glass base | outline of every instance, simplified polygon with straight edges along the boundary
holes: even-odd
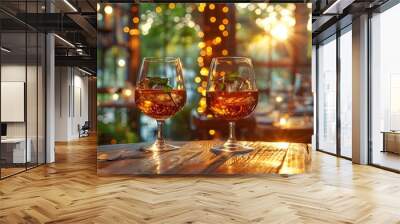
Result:
[[[144,151],[155,152],[160,152],[171,151],[176,150],[181,148],[181,147],[168,144],[164,143],[161,144],[157,142],[155,142],[155,143],[149,146],[143,148]]]
[[[254,150],[254,148],[249,146],[243,145],[236,142],[231,142],[228,140],[227,142],[222,145],[218,146],[215,146],[211,148],[211,151],[215,153],[220,153],[224,152],[231,153],[237,153],[241,154],[248,153]]]

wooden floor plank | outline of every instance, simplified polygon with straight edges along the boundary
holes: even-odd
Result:
[[[96,139],[92,137],[67,144],[56,144],[56,163],[40,167],[0,181],[0,223],[180,223],[375,223],[400,223],[400,175],[368,166],[354,165],[349,161],[318,152],[312,152],[312,169],[310,173],[285,177],[274,175],[259,177],[246,176],[240,177],[161,177],[157,178],[117,176],[107,177],[98,177],[96,171]],[[289,164],[297,159],[289,156],[286,161]]]

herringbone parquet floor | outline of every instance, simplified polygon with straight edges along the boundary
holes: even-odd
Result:
[[[22,174],[0,181],[0,223],[158,223],[308,223],[400,223],[400,175],[367,166],[352,165],[349,161],[320,153],[313,153],[313,173],[288,177],[283,177],[271,175],[254,177],[209,178],[205,177],[156,178],[108,177],[96,177],[96,150],[94,138],[87,138],[81,141],[57,145],[57,163],[40,167]]]

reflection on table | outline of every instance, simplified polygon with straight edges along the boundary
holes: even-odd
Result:
[[[183,147],[178,150],[158,153],[146,152],[141,149],[147,143],[111,145],[98,147],[98,174],[102,176],[115,175],[253,175],[270,174],[291,175],[304,173],[310,170],[311,154],[311,146],[307,144],[280,142],[273,143],[263,142],[241,142],[244,144],[252,146],[255,150],[246,154],[240,154],[226,153],[216,154],[210,151],[211,146],[222,143],[218,141],[193,141],[189,142],[173,142]]]

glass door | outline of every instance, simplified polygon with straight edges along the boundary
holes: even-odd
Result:
[[[317,73],[317,89],[318,98],[317,96],[318,114],[318,130],[317,149],[323,151],[334,154],[336,154],[337,148],[336,142],[337,138],[336,107],[336,98],[337,94],[336,87],[336,80],[337,74],[336,67],[336,36],[333,36],[319,46],[317,53],[318,54]]]

